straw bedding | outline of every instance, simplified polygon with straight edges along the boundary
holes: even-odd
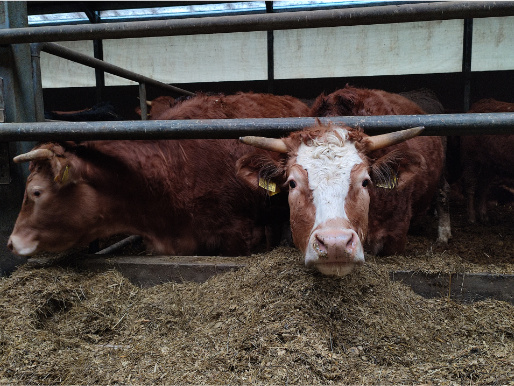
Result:
[[[437,248],[431,244],[433,229],[424,234],[410,235],[407,255],[382,258],[367,257],[367,264],[354,274],[341,278],[325,277],[304,268],[297,250],[283,247],[266,254],[255,255],[248,267],[213,277],[204,283],[168,283],[144,289],[133,285],[116,271],[82,272],[57,264],[45,267],[24,266],[0,282],[0,382],[14,384],[289,384],[385,384],[412,383],[435,384],[514,384],[514,305],[493,299],[463,305],[445,298],[424,299],[402,284],[390,280],[389,271],[399,269],[412,269],[437,272],[493,272],[514,273],[513,206],[502,206],[492,212],[492,226],[466,226],[461,213],[454,213],[454,239],[448,248]]]

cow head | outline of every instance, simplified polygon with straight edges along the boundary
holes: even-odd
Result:
[[[20,255],[29,256],[41,251],[58,252],[71,248],[81,242],[88,242],[87,237],[98,217],[93,208],[96,204],[96,199],[90,187],[82,183],[79,173],[79,168],[71,155],[66,155],[63,147],[55,144],[44,144],[29,152],[13,158],[15,162],[30,162],[30,174],[27,180],[23,203],[7,246],[15,253]]]
[[[424,128],[415,128],[373,137],[369,137],[360,131],[346,127],[322,126],[318,124],[315,128],[295,133],[284,139],[274,139],[255,137],[242,137],[242,141],[253,146],[281,153],[283,157],[279,160],[260,151],[250,154],[238,160],[238,175],[257,190],[257,185],[263,186],[262,181],[269,181],[279,184],[289,191],[290,221],[294,244],[304,253],[305,264],[318,270],[323,274],[342,276],[352,271],[353,267],[364,263],[363,245],[367,232],[370,197],[368,191],[375,181],[383,185],[389,177],[396,177],[391,171],[399,156],[393,152],[377,160],[370,160],[367,155],[374,150],[398,143],[418,135]]]

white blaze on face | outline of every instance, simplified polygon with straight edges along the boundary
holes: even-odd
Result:
[[[342,218],[348,220],[344,205],[350,186],[350,177],[351,171],[354,166],[363,162],[354,144],[348,141],[348,132],[344,129],[336,129],[339,137],[330,131],[322,141],[314,141],[312,147],[302,144],[298,150],[297,163],[308,171],[309,187],[312,191],[314,204],[316,211],[314,228],[330,219]]]
[[[348,134],[347,130],[339,128],[333,132],[329,132],[323,137],[308,145],[304,144],[300,145],[297,156],[297,164],[307,171],[309,187],[312,193],[315,215],[313,228],[311,229],[305,253],[305,265],[314,266],[324,274],[341,276],[349,273],[355,264],[361,264],[365,261],[362,245],[356,232],[350,228],[351,223],[345,208],[345,203],[348,196],[351,182],[351,173],[355,166],[364,163],[354,143],[348,140]]]

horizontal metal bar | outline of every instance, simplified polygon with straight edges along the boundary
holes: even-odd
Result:
[[[259,119],[164,120],[144,121],[109,121],[87,122],[40,122],[0,124],[0,141],[57,141],[76,140],[135,139],[235,138],[246,135],[257,135],[273,137],[285,136],[290,132],[300,130],[315,125],[315,118],[263,118]],[[367,134],[374,135],[412,127],[425,126],[424,135],[465,135],[488,134],[514,134],[514,113],[483,113],[479,114],[398,115],[376,116],[354,116],[319,118],[324,123],[343,123],[352,127],[362,127]]]
[[[89,24],[85,25],[35,27],[4,29],[0,30],[0,44],[102,39],[115,39],[141,37],[168,36],[256,31],[362,25],[472,18],[514,16],[514,2],[504,1],[483,1],[479,2],[469,1],[455,1],[453,2],[441,2],[378,6],[370,7],[260,14],[149,21]]]
[[[67,48],[58,44],[45,42],[47,43],[40,43],[39,48],[40,50],[81,64],[90,67],[103,70],[108,73],[140,83],[144,83],[177,93],[188,95],[194,95],[194,93],[156,80],[134,72],[127,70],[123,68],[103,61]]]

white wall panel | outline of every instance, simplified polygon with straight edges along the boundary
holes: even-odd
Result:
[[[460,72],[462,64],[463,19],[425,22],[275,31],[275,79],[366,76]],[[246,33],[218,34],[114,40],[104,40],[104,57],[106,61],[166,83],[175,83],[260,80],[267,80],[267,34],[263,31]],[[496,18],[474,19],[472,71],[514,70],[514,17]],[[42,79],[44,88],[73,87],[90,87],[95,85],[95,78],[93,69],[41,52]],[[66,47],[93,56],[93,41],[59,42]],[[134,83],[106,73],[106,82],[108,86]]]
[[[109,62],[166,83],[203,82],[257,80],[267,79],[267,32],[251,32],[247,33],[216,34],[116,40],[104,40],[104,59]],[[134,83],[106,73],[106,85],[113,85],[134,84]]]
[[[96,85],[95,78],[95,70],[91,68],[76,63],[41,51],[41,64],[42,82],[43,88],[89,87],[93,87]],[[93,45],[93,41],[71,41],[69,42],[59,42],[58,44],[90,56],[94,56]]]
[[[472,71],[483,71],[510,70],[514,70],[514,17],[505,17],[501,18],[473,19],[473,42],[472,65]]]
[[[438,21],[360,26],[350,26],[297,30],[275,31],[275,79],[300,78],[337,77],[434,73],[442,73],[460,71],[462,66],[462,50],[463,20]]]

